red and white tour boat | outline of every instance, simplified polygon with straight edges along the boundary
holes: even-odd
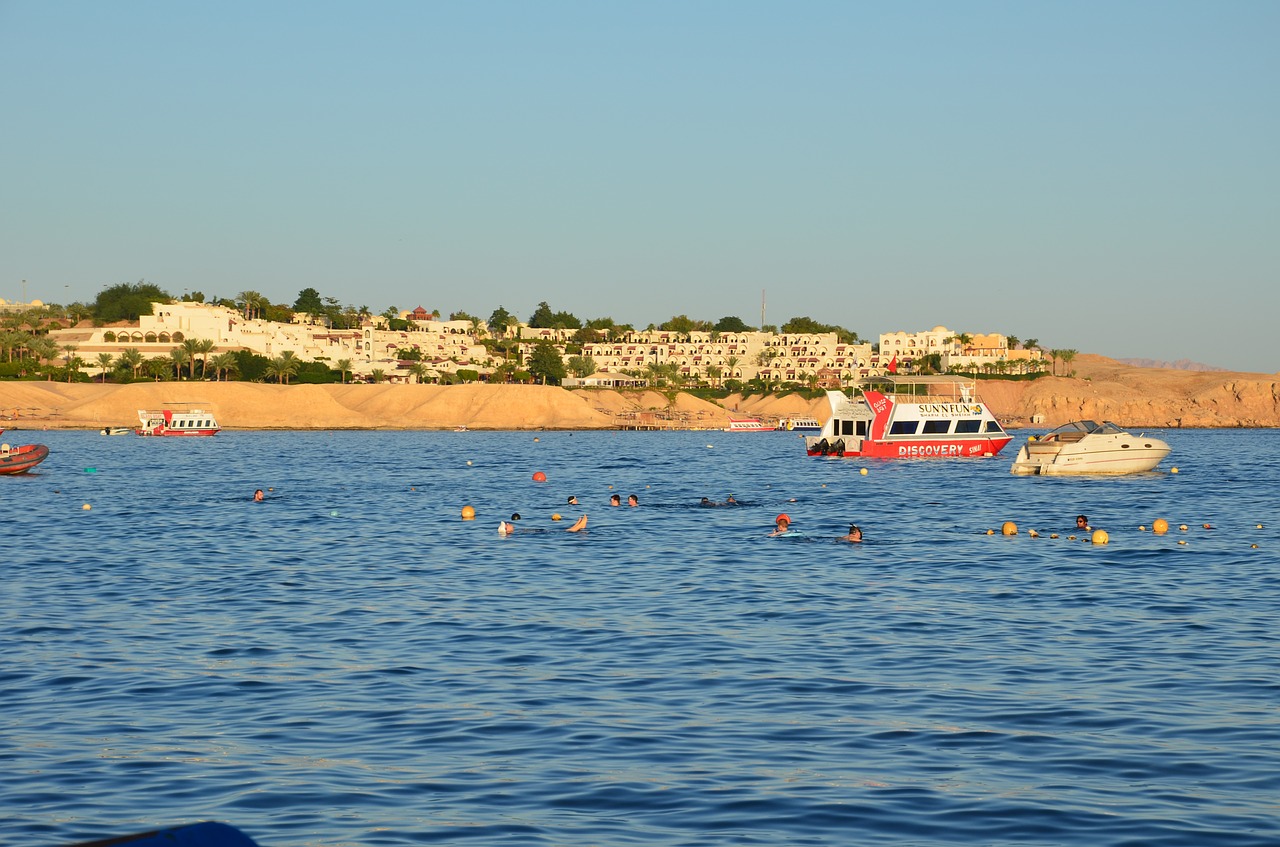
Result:
[[[865,379],[859,382],[860,396],[850,398],[840,391],[827,391],[831,414],[820,435],[805,437],[807,455],[858,456],[881,458],[993,457],[1012,440],[984,403],[976,397],[974,380],[951,376],[885,376]]]
[[[173,408],[167,408],[160,410],[139,410],[140,427],[135,430],[139,436],[212,436],[218,433],[221,428],[210,411],[189,406],[174,404]]]

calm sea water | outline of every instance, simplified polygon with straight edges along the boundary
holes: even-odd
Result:
[[[1018,478],[1007,473],[1013,453],[992,460],[878,463],[807,457],[792,434],[652,433],[226,433],[209,440],[110,438],[91,433],[29,433],[54,451],[36,476],[0,479],[7,540],[0,586],[0,843],[54,845],[203,819],[232,823],[266,847],[443,843],[583,845],[1274,845],[1280,842],[1280,470],[1273,431],[1167,431],[1174,453],[1159,472],[1122,479]],[[1111,533],[1107,547],[1068,540],[1077,511]],[[568,535],[551,513],[590,515],[588,532]],[[799,537],[766,538],[778,511],[790,513]],[[1193,528],[1160,537],[1137,529],[1159,517]],[[862,546],[833,542],[853,520],[867,533]],[[704,510],[696,500],[733,494],[744,506]],[[495,526],[516,510],[523,532],[500,539]],[[610,493],[639,495],[639,509],[608,507]],[[256,487],[271,489],[266,503],[249,502]],[[1023,530],[1002,538],[1005,519]]]

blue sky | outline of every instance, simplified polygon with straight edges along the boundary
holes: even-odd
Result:
[[[1183,358],[1249,371],[1280,371],[1274,323],[1280,234],[1280,2],[642,2],[224,2],[0,0],[0,297],[53,301],[90,300],[105,286],[144,279],[171,291],[230,296],[248,288],[289,304],[305,286],[353,305],[469,311],[485,318],[498,304],[526,319],[540,300],[585,318],[607,316],[642,327],[681,313],[713,321],[730,314],[756,324],[765,290],[770,324],[803,314],[875,338],[884,331],[948,328],[1037,338],[1042,345],[1122,357]]]

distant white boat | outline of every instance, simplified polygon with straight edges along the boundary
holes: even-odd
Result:
[[[1011,467],[1011,473],[1019,475],[1122,474],[1151,471],[1172,451],[1165,441],[1140,434],[1136,436],[1109,421],[1099,424],[1091,419],[1067,423],[1039,437],[1031,436],[1019,451]]]
[[[730,417],[729,424],[724,431],[729,432],[770,432],[775,431],[773,427],[765,425],[762,421],[756,418],[736,418]]]
[[[809,416],[798,416],[781,419],[775,429],[799,433],[816,435],[822,431],[822,425],[816,418]]]

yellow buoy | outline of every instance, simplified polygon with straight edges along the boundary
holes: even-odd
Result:
[[[1104,530],[1098,529],[1093,532],[1091,538],[1092,543],[1096,545],[1104,545],[1108,543],[1109,539],[1108,533]]]
[[[1162,518],[1158,518],[1153,521],[1152,530],[1155,534],[1165,534],[1168,530],[1168,522]]]
[[[1143,532],[1147,531],[1147,529],[1145,525],[1139,525],[1138,529]]]
[[[82,510],[91,510],[91,505],[87,503],[86,503],[82,505]]]
[[[868,475],[868,471],[865,467],[860,469],[859,473],[864,476]]]
[[[1029,537],[1035,538],[1039,537],[1039,533],[1036,530],[1032,529],[1028,532]]]
[[[1251,544],[1251,549],[1258,549],[1258,545],[1255,543],[1253,544]]]
[[[1171,473],[1175,474],[1179,473],[1179,469],[1175,466],[1171,468]]]
[[[562,517],[559,513],[553,513],[551,517],[552,521],[559,521],[563,518]]]
[[[1177,543],[1180,545],[1186,545],[1187,541],[1184,539],[1179,539]]]
[[[1056,533],[1051,533],[1050,538],[1053,539],[1058,539],[1059,535]]]
[[[990,536],[995,534],[993,529],[987,529],[986,534]]]
[[[1007,521],[1003,523],[1001,530],[1002,534],[1006,536],[1011,536],[1017,534],[1017,527],[1015,523],[1011,521]]]
[[[474,507],[470,505],[464,505],[461,510],[461,517],[465,520],[470,520],[475,518],[476,514]]]
[[[466,464],[468,465],[466,466],[472,466],[473,463],[472,460],[467,460]]]
[[[1181,524],[1179,527],[1180,531],[1187,531],[1189,527],[1185,524]]]

